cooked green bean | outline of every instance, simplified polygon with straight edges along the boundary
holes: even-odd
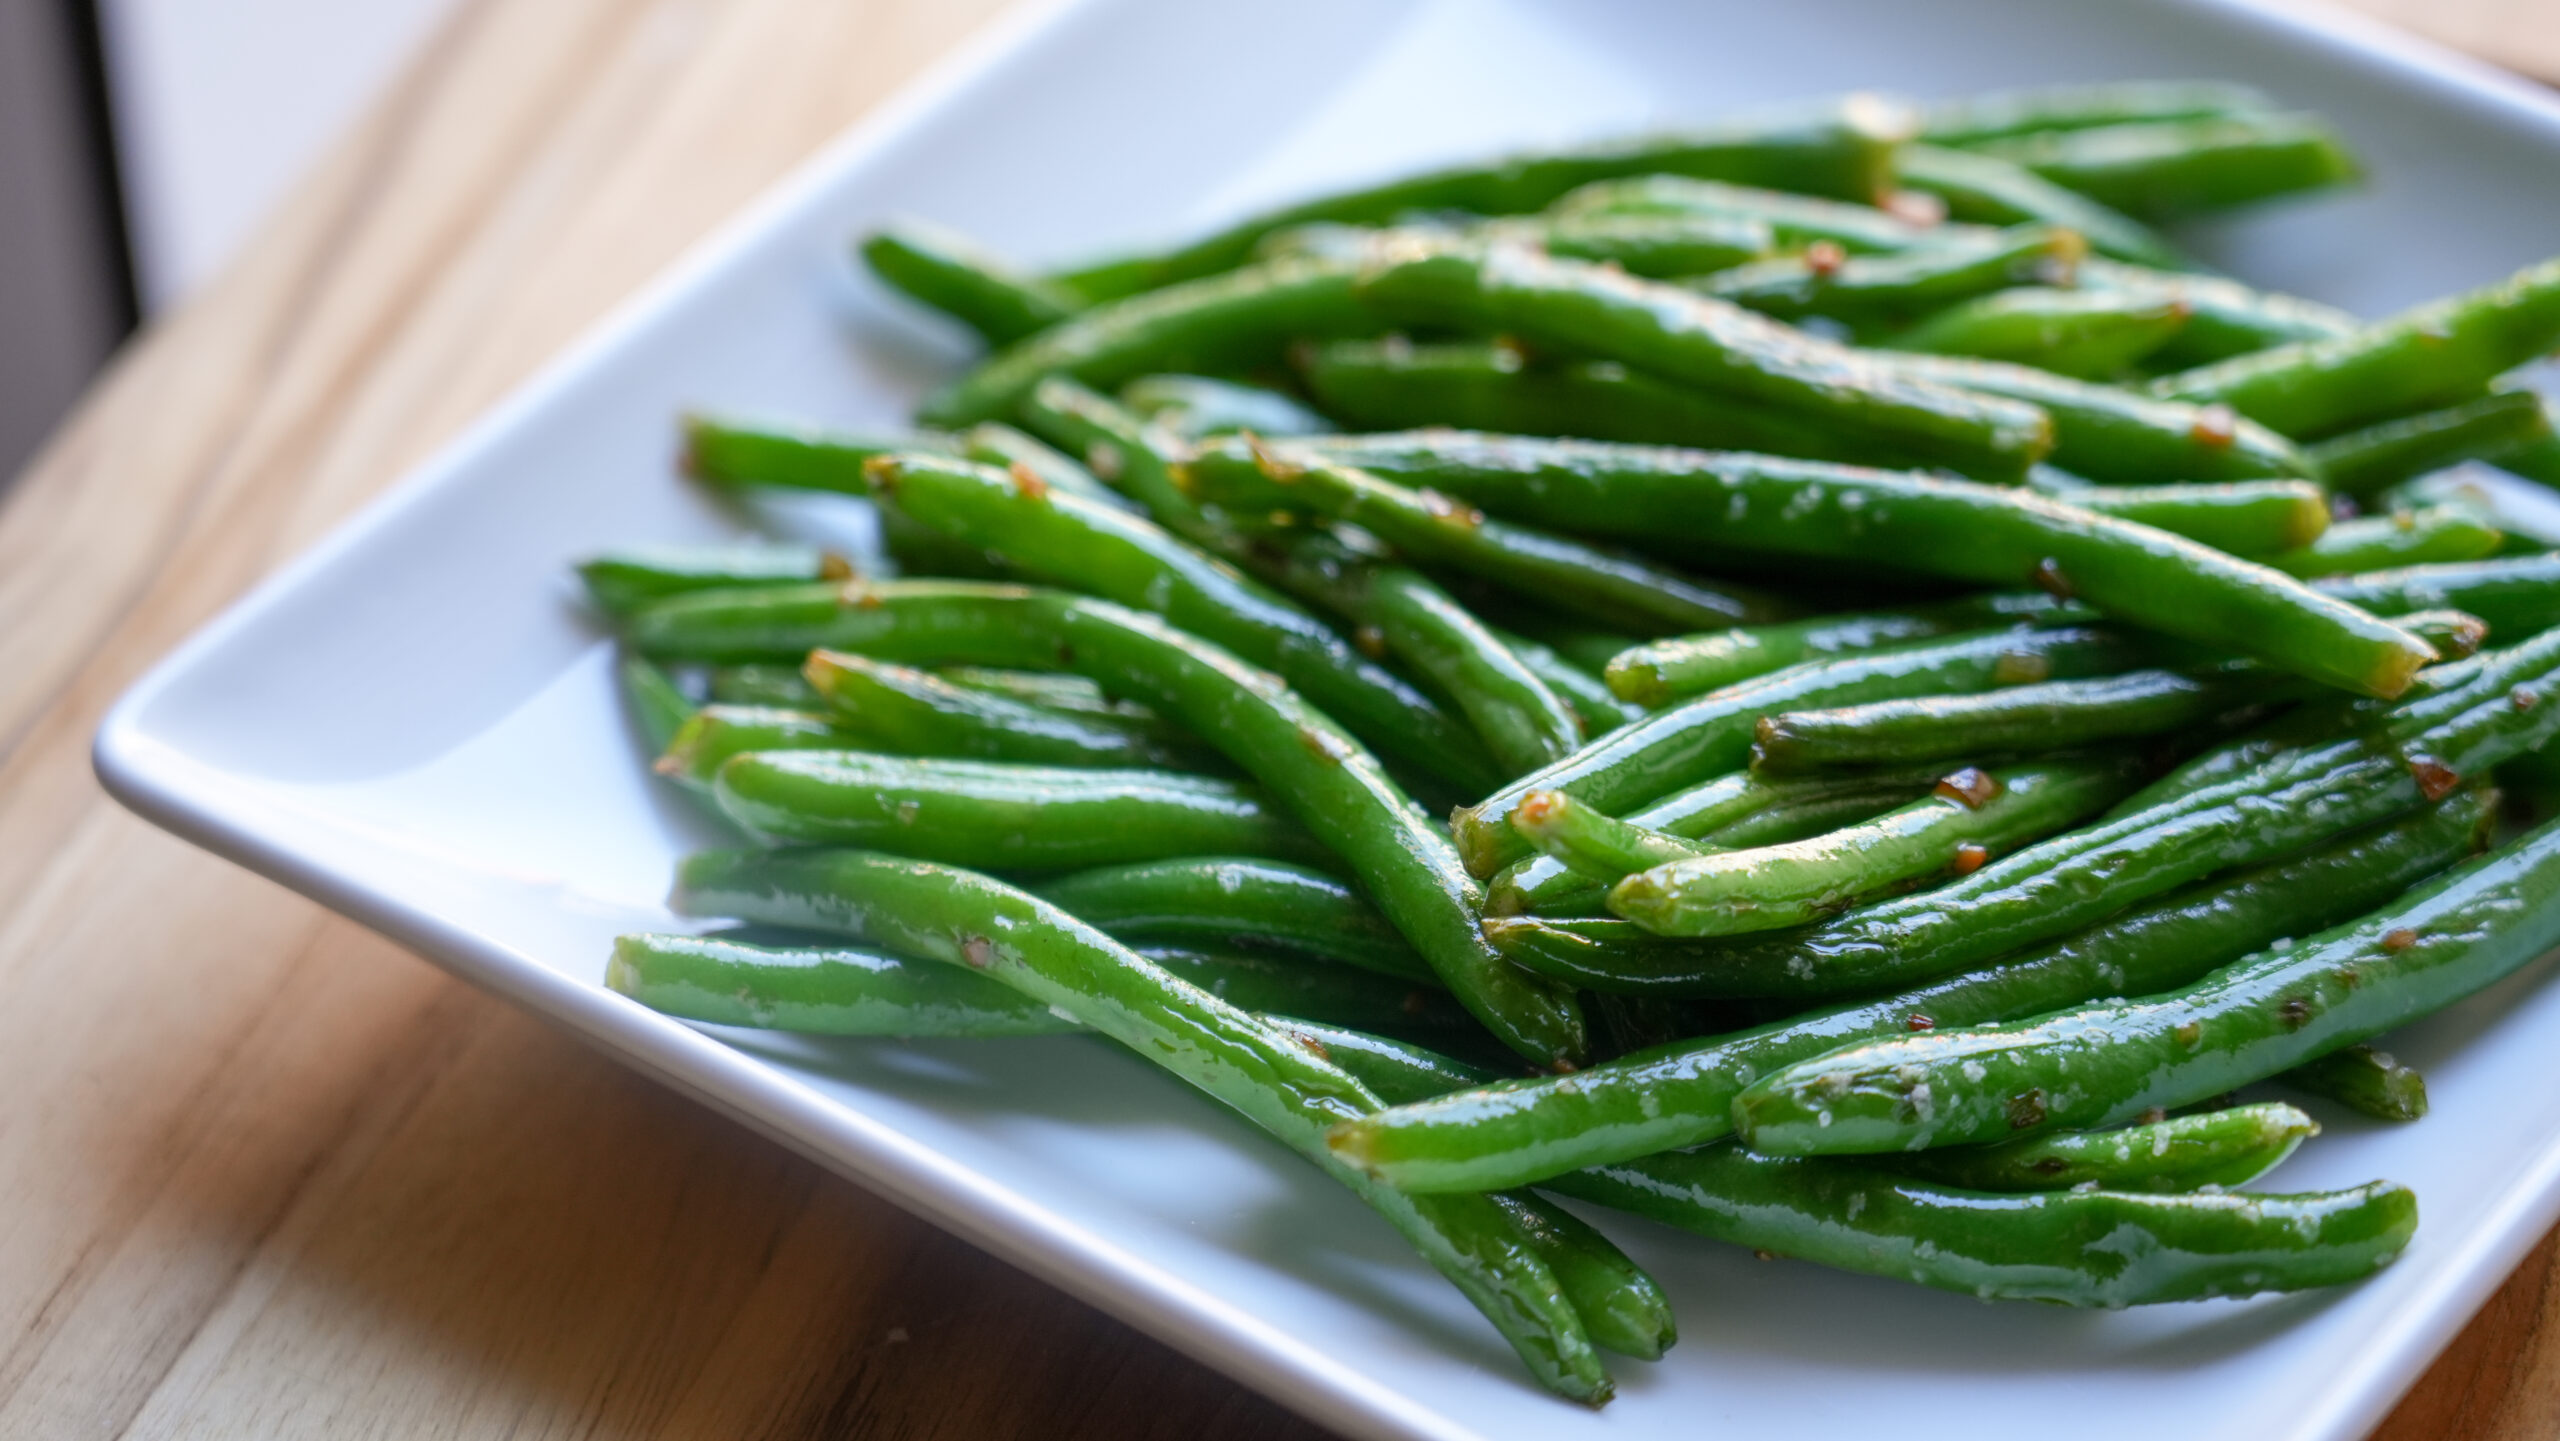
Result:
[[[936,671],[944,678],[967,689],[992,693],[1038,705],[1083,714],[1098,714],[1152,721],[1153,713],[1137,703],[1112,699],[1097,684],[1079,675],[970,666],[943,666]]]
[[[1319,871],[1261,858],[1213,856],[1143,862],[1074,873],[1030,885],[1032,891],[1127,944],[1216,948],[1267,946],[1313,955],[1405,980],[1429,980],[1433,974],[1390,923],[1344,881]]]
[[[641,654],[627,652],[617,657],[616,674],[624,704],[651,754],[661,754],[700,709],[659,666]]]
[[[2392,615],[2442,608],[2468,613],[2487,623],[2491,636],[2508,644],[2560,624],[2560,555],[2536,555],[2441,565],[2422,565],[2323,579],[2317,586],[2324,592],[2378,614]]]
[[[845,557],[809,547],[764,543],[747,545],[638,547],[616,550],[581,563],[577,568],[591,599],[609,616],[622,617],[664,596],[695,590],[847,579],[854,573]]]
[[[1188,984],[1034,897],[970,872],[867,852],[806,850],[783,852],[703,852],[680,868],[674,904],[685,913],[729,916],[836,931],[867,944],[965,969],[1014,989],[1095,1029],[1224,1104],[1327,1169],[1387,1218],[1500,1329],[1543,1384],[1596,1404],[1610,1392],[1579,1317],[1555,1277],[1499,1203],[1484,1197],[1411,1197],[1371,1181],[1333,1159],[1321,1140],[1326,1125],[1377,1108],[1370,1092],[1296,1040]]]
[[[2144,670],[2116,676],[2025,685],[1975,696],[1927,697],[1767,715],[1760,720],[1753,755],[1754,768],[1778,772],[1835,766],[1943,762],[2055,750],[2180,730],[2249,704],[2286,696],[2264,676],[2193,677],[2166,670]]]
[[[874,456],[906,450],[959,454],[959,441],[938,431],[893,437],[692,415],[685,420],[682,465],[694,477],[720,486],[764,486],[865,495],[861,467]],[[912,522],[893,506],[877,506],[881,544],[902,573],[991,578],[1001,570],[982,554]]]
[[[1891,184],[1894,148],[1917,124],[1908,108],[1867,94],[1832,102],[1792,107],[1684,132],[1643,136],[1447,169],[1363,189],[1339,192],[1263,213],[1175,251],[1106,262],[1059,277],[1064,284],[1097,300],[1116,297],[1230,269],[1244,261],[1264,237],[1277,230],[1318,222],[1383,224],[1415,211],[1460,211],[1485,216],[1535,211],[1580,186],[1613,177],[1667,175],[1764,185],[1861,200],[1879,199]]]
[[[1586,737],[1600,735],[1641,717],[1644,708],[1616,698],[1598,673],[1587,670],[1545,644],[1494,626],[1491,633],[1573,710],[1582,723]]]
[[[2123,761],[2059,761],[2004,766],[1991,773],[1969,769],[1941,782],[1934,793],[1876,819],[1800,842],[1660,861],[1617,881],[1607,896],[1608,909],[1658,935],[1690,937],[1750,933],[1809,923],[1898,884],[1944,873],[1967,874],[1998,855],[2067,828],[2129,794],[2136,785],[2135,769]]]
[[[2155,527],[2214,548],[2242,556],[2261,556],[2310,544],[2328,529],[2332,517],[2323,488],[2309,481],[2275,480],[2145,486],[2049,486],[2050,469],[2038,466],[2029,483],[2067,504]]]
[[[2183,304],[2169,297],[2104,290],[2061,289],[2048,285],[2020,285],[1955,303],[1879,341],[1886,348],[2007,361],[2082,379],[2103,380],[2117,377],[2176,338],[2186,325],[2189,312]]]
[[[2336,338],[2300,341],[2159,378],[2149,388],[2157,396],[2199,403],[2218,403],[2297,440],[2317,439],[2415,411],[2469,401],[2493,378],[2538,358],[2560,343],[2560,259],[2533,266],[2493,285],[2420,306]]]
[[[1556,791],[1532,791],[1515,810],[1512,824],[1534,846],[1585,879],[1610,884],[1626,875],[1666,862],[1712,854],[1717,848],[1605,815]]]
[[[1014,475],[1018,486],[1058,491],[1120,509],[1133,509],[1134,503],[1097,479],[1085,466],[1041,440],[1005,423],[991,421],[969,427],[960,437],[966,458]]]
[[[671,734],[654,766],[659,774],[703,789],[711,788],[721,766],[735,756],[759,752],[791,750],[844,750],[860,746],[861,737],[836,726],[826,714],[795,709],[715,703],[700,708]]]
[[[2336,436],[2306,450],[2332,489],[2361,498],[2373,496],[2401,481],[2471,459],[2491,459],[2552,432],[2541,398],[2531,392],[2510,391],[2439,409],[2394,418]]]
[[[986,978],[948,967],[923,965],[879,952],[842,946],[771,947],[715,936],[636,934],[619,937],[604,975],[606,987],[665,1014],[716,1024],[830,1035],[906,1037],[988,1037],[1066,1033],[1083,1027],[1041,1003]]]
[[[1139,377],[1121,388],[1121,401],[1135,413],[1187,440],[1245,430],[1268,436],[1296,436],[1331,432],[1332,424],[1290,396],[1261,387],[1196,375],[1159,374]]]
[[[1727,1145],[1609,1165],[1555,1179],[1552,1189],[1734,1244],[1853,1272],[1887,1276],[1990,1299],[2023,1299],[2102,1308],[2304,1289],[2359,1280],[2386,1265],[2406,1247],[2416,1225],[2416,1199],[2407,1188],[2379,1180],[2351,1190],[2297,1195],[2151,1195],[2104,1191],[1993,1195],[1946,1187],[1863,1166],[1761,1156]]]
[[[1778,246],[1794,250],[1827,241],[1850,253],[1887,253],[1929,244],[1987,237],[1991,228],[1929,224],[1867,204],[1680,176],[1653,174],[1600,181],[1580,188],[1558,200],[1549,213],[1561,219],[1683,217],[1735,219],[1767,225]]]
[[[852,744],[900,755],[1012,762],[1058,766],[1147,767],[1193,770],[1221,768],[1216,753],[1166,737],[1161,726],[1145,720],[1100,714],[1077,714],[961,686],[921,670],[836,651],[818,650],[806,662],[805,675],[838,728],[858,738]]]
[[[2560,945],[2560,823],[2552,823],[2360,920],[2255,953],[2176,991],[2065,1012],[2013,1026],[1945,1031],[1858,1046],[1766,1076],[1735,1100],[1736,1130],[1752,1148],[1775,1154],[1856,1153],[1988,1140],[2060,1127],[2111,1125],[2155,1107],[2186,1105],[2269,1076],[2443,1008]]]
[[[2472,851],[2493,810],[2476,791],[2464,791],[2439,806],[2250,870],[2233,873],[2127,909],[2082,932],[1907,991],[1821,1010],[1733,1034],[1674,1043],[1586,1069],[1571,1077],[1500,1082],[1429,1104],[1408,1104],[1337,1128],[1330,1141],[1347,1158],[1398,1185],[1418,1190],[1472,1190],[1526,1184],[1566,1171],[1704,1143],[1731,1133],[1733,1098],[1758,1077],[1864,1039],[2041,1015],[2098,998],[2170,990],[2279,937],[2315,931],[2378,906]],[[1621,984],[1615,976],[1591,975],[1591,984]]]
[[[1993,595],[1891,611],[1841,614],[1647,642],[1624,650],[1610,660],[1603,677],[1617,696],[1655,708],[1821,657],[1870,652],[1885,647],[2039,616],[2056,608],[2054,598],[2040,594]]]
[[[2201,405],[2162,400],[2117,387],[2098,385],[2026,366],[1963,357],[1875,351],[1899,369],[1925,381],[2030,403],[2049,414],[2054,429],[2053,464],[2096,481],[2141,484],[2170,480],[2211,481],[2310,477],[2312,464],[2294,445],[2268,428]]]
[[[720,704],[767,707],[815,712],[823,709],[823,701],[796,666],[773,664],[746,664],[714,667],[709,672],[709,699]]]
[[[2057,1133],[1983,1146],[1942,1148],[1893,1159],[1890,1168],[1947,1185],[1989,1192],[2055,1191],[2088,1188],[2124,1192],[2180,1193],[2240,1186],[2275,1168],[2321,1128],[2308,1115],[2285,1103],[2268,1102],[2139,1123],[2119,1130]]]
[[[2141,222],[2005,159],[1937,145],[1911,144],[1900,147],[1895,156],[1900,183],[1942,203],[1948,215],[1962,221],[1999,225],[2034,223],[2064,227],[2079,232],[2099,255],[2170,271],[2194,268],[2170,243]]]
[[[1401,1105],[1484,1083],[1493,1073],[1414,1043],[1286,1016],[1264,1016],[1262,1020],[1352,1076],[1390,1105]]]
[[[1686,282],[1689,289],[1785,319],[1819,316],[1845,321],[1888,322],[2020,284],[2068,284],[2087,246],[2076,231],[2031,225],[2001,231],[1984,243],[1941,244],[1887,255],[1843,258],[1837,251],[1813,252],[1736,266]]]
[[[1287,1016],[1363,1030],[1444,1032],[1473,1027],[1470,1019],[1441,988],[1299,956],[1135,944],[1132,949],[1167,972],[1243,1010]]]
[[[1666,279],[1699,275],[1769,256],[1775,249],[1774,231],[1766,221],[1749,217],[1678,213],[1561,215],[1499,220],[1459,228],[1398,224],[1398,231],[1447,237],[1514,241],[1533,245],[1553,255],[1617,266],[1633,274]],[[1334,256],[1359,255],[1378,242],[1379,231],[1339,225],[1315,225],[1278,233],[1268,238],[1256,253],[1263,258],[1297,255]]]
[[[2381,494],[2378,507],[2424,513],[2438,509],[2449,510],[2501,535],[2500,553],[2560,550],[2560,506],[2547,488],[2486,463],[2467,463],[2402,482]]]
[[[2124,213],[2158,221],[2352,183],[2362,175],[2354,157],[2324,121],[2297,113],[2264,112],[2240,115],[2130,123],[2019,136],[1981,143],[1977,152],[1999,156]]]
[[[969,239],[944,228],[913,220],[895,221],[866,238],[859,247],[860,255],[878,277],[909,297],[959,320],[991,345],[1006,345],[1062,321],[1083,306],[1082,298],[1053,283],[1019,271]]]
[[[2275,109],[2273,100],[2255,88],[2224,81],[2184,80],[2077,83],[2000,91],[1932,103],[1924,108],[1920,135],[1932,144],[1962,146],[2049,131],[2072,131],[2126,123],[2190,120],[2249,114]]]
[[[1451,846],[1358,743],[1300,697],[1212,644],[1121,607],[1051,591],[963,582],[885,582],[856,590],[707,592],[663,602],[635,617],[632,642],[645,653],[710,660],[829,647],[914,663],[1069,668],[1143,700],[1226,754],[1347,862],[1372,900],[1470,1010],[1503,1042],[1540,1064],[1579,1058],[1585,1041],[1571,996],[1523,974],[1499,956],[1476,927],[1482,897]]]
[[[2363,1115],[2387,1121],[2408,1122],[2423,1119],[2429,1107],[2422,1073],[2367,1044],[2350,1045],[2282,1072],[2273,1078],[2279,1084],[2335,1101]]]
[[[2437,505],[2336,522],[2309,544],[2268,557],[2264,563],[2282,572],[2304,578],[2382,570],[2421,564],[2454,563],[2481,559],[2496,553],[2506,537],[2467,509]]]
[[[1376,313],[1393,323],[1453,326],[1512,334],[1530,344],[1610,358],[1670,379],[1777,406],[1798,417],[1866,432],[1948,464],[1994,476],[2016,476],[2051,444],[2051,426],[2033,406],[1903,377],[1879,365],[1874,354],[1824,341],[1723,301],[1588,263],[1557,259],[1520,246],[1411,243],[1395,246],[1359,274],[1358,294]]]
[[[2153,269],[2095,257],[2081,263],[2078,280],[2082,288],[2170,302],[2184,308],[2188,316],[2181,330],[2148,361],[2156,367],[2196,366],[2300,340],[2322,339],[2347,334],[2363,323],[2349,312],[2298,297],[2259,290],[2225,277]]]

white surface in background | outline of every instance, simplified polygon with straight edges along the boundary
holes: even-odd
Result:
[[[454,3],[444,0],[102,0],[101,10],[139,289],[146,313],[165,311],[219,269],[336,135],[360,113]]]

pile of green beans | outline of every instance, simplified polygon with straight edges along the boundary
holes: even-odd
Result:
[[[893,434],[707,414],[682,423],[679,469],[776,533],[759,541],[614,551],[579,565],[585,609],[614,639],[630,731],[655,773],[737,840],[682,864],[671,906],[691,926],[621,938],[607,988],[678,1021],[868,1039],[1083,1035],[1131,1049],[1332,1175],[1472,1300],[1542,1386],[1595,1406],[1613,1389],[1601,1352],[1653,1361],[1676,1339],[1662,1288],[1552,1192],[1760,1251],[1981,1296],[2112,1307],[2353,1283],[2410,1244],[2416,1192],[2387,1180],[2321,1194],[2261,1188],[2340,1111],[2406,1125],[2427,1114],[2425,1078],[2371,1043],[2560,944],[2560,821],[2518,834],[2498,786],[2541,795],[2560,760],[2560,538],[2528,491],[2560,480],[2548,405],[2511,373],[2560,345],[2560,260],[2378,322],[2197,269],[2166,226],[2357,181],[2360,163],[2326,123],[2227,82],[2122,82],[1909,103],[1868,95],[1471,164],[1298,201],[1175,245],[1044,270],[922,221],[887,222],[855,246],[872,276],[990,347]],[[2229,1097],[2267,1080],[2303,1104]]]

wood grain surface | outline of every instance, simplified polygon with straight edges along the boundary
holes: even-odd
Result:
[[[471,990],[364,930],[145,826],[98,791],[85,752],[104,708],[151,660],[425,454],[723,217],[985,20],[995,0],[480,0],[464,11],[220,282],[125,352],[0,510],[0,738],[0,1268],[0,1437],[1303,1437],[1318,1434],[1280,1409]],[[2560,1427],[2560,1260],[2547,1240],[2382,1429],[2389,1441],[2519,1441]],[[2458,44],[2560,76],[2560,0],[2374,0]]]

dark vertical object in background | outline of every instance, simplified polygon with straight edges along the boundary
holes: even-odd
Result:
[[[0,481],[14,477],[138,317],[125,237],[95,8],[84,0],[0,0]]]

